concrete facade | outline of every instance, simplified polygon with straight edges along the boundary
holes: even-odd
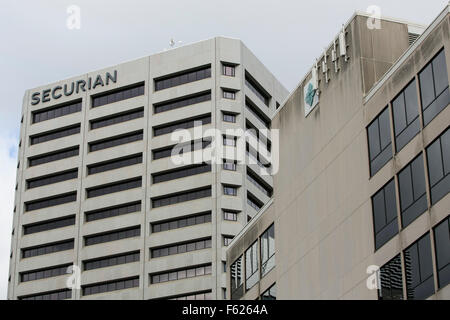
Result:
[[[448,218],[450,210],[450,193],[435,203],[430,201],[430,187],[426,160],[424,164],[425,171],[427,210],[406,227],[401,227],[398,173],[420,154],[425,155],[430,144],[443,134],[450,124],[450,109],[447,102],[443,110],[426,125],[420,110],[420,132],[399,151],[394,148],[392,101],[412,80],[416,78],[419,109],[422,103],[418,75],[431,60],[443,49],[445,55],[447,76],[450,72],[449,6],[425,29],[403,22],[385,19],[381,20],[381,29],[368,29],[367,24],[368,17],[362,14],[355,14],[345,26],[348,62],[341,56],[338,60],[339,71],[335,71],[330,47],[327,51],[329,83],[319,68],[319,103],[305,118],[303,86],[312,78],[312,73],[307,74],[281,107],[272,120],[273,128],[280,128],[280,169],[274,177],[274,201],[261,211],[234,239],[227,251],[228,268],[256,241],[261,242],[260,235],[273,223],[275,227],[275,248],[276,266],[252,288],[242,292],[242,299],[256,299],[275,284],[277,299],[378,299],[378,290],[368,289],[367,281],[371,274],[366,271],[370,265],[382,267],[397,255],[401,258],[401,290],[404,298],[408,297],[405,279],[411,275],[405,271],[405,250],[427,233],[434,239],[435,227]],[[375,249],[372,197],[392,179],[395,181],[396,189],[398,229],[396,235],[379,248]],[[387,106],[389,113],[393,157],[371,177],[367,128]],[[435,241],[430,241],[434,290],[428,299],[450,299],[450,286],[438,287]],[[423,34],[411,44],[415,37],[412,30]],[[242,284],[245,288],[246,275],[242,274]],[[232,291],[229,271],[227,285]],[[241,270],[246,270],[244,260]]]
[[[247,222],[247,215],[253,216],[257,211],[247,204],[247,190],[264,203],[270,199],[246,180],[247,165],[238,165],[236,172],[224,170],[221,165],[212,165],[211,171],[156,184],[152,182],[152,174],[169,171],[184,165],[175,165],[169,158],[153,159],[152,151],[176,144],[170,138],[170,134],[153,136],[154,127],[206,114],[211,114],[211,123],[204,125],[203,129],[216,128],[220,130],[245,128],[248,121],[258,129],[266,126],[245,107],[247,99],[269,120],[275,112],[276,105],[287,97],[287,91],[264,66],[239,40],[219,37],[167,51],[48,85],[28,90],[24,96],[12,239],[8,299],[32,298],[44,294],[66,289],[67,274],[26,281],[22,279],[24,273],[48,269],[53,266],[77,265],[81,267],[81,290],[74,289],[66,297],[73,299],[152,299],[194,296],[198,298],[222,299],[227,282],[222,262],[226,259],[223,235],[232,236],[238,233]],[[211,77],[156,91],[155,80],[206,65],[211,65]],[[200,188],[211,185],[211,196],[195,200],[155,208],[152,204],[154,198]],[[93,108],[93,97],[138,83],[144,84],[144,94],[131,98]],[[199,239],[211,239],[211,248],[154,258],[149,254],[152,249]],[[40,99],[44,98],[46,90],[83,79],[92,89],[61,97],[56,102],[50,93],[50,101],[32,104],[33,92],[41,92]],[[150,280],[150,275],[192,267],[202,266],[211,264],[211,274],[153,284]],[[203,212],[211,212],[211,222],[203,223],[161,232],[152,232],[150,225],[159,222],[165,222]],[[81,111],[37,123],[32,122],[32,113],[81,98]],[[154,105],[209,90],[211,94],[211,100],[154,114]],[[117,255],[126,252],[140,252],[138,261],[89,270],[83,268],[84,263],[92,259]],[[142,163],[90,175],[87,166],[135,154],[142,154]],[[87,222],[85,212],[137,202],[141,203],[140,211]],[[86,237],[129,227],[140,227],[140,236],[86,246]],[[114,183],[141,176],[142,187],[90,198],[87,193],[91,188]],[[93,152],[89,150],[88,143],[139,131],[144,134],[140,140]],[[74,239],[74,249],[24,258],[22,250],[68,239]],[[78,169],[78,178],[30,189],[27,184],[31,180],[67,169]],[[91,120],[123,113],[143,106],[143,116],[93,130],[90,125]],[[79,155],[30,167],[30,158],[66,148],[79,145]],[[75,215],[74,225],[28,234],[24,234],[24,227],[45,221],[50,221],[69,215]],[[27,212],[27,204],[39,199],[43,199],[76,191],[76,201]],[[122,284],[114,284],[115,290],[94,294],[83,294],[85,287],[94,284],[103,284],[120,279],[129,279],[138,276],[139,286],[120,290]],[[32,145],[31,136],[80,123],[80,133]],[[267,107],[244,82],[248,72],[270,97]],[[116,82],[104,83],[92,88],[97,75],[113,74],[117,71]],[[237,221],[224,221],[222,213],[224,209],[238,213]],[[223,195],[223,185],[231,185],[238,188],[237,196]],[[234,66],[236,76],[226,76],[221,72],[224,63]],[[223,122],[222,112],[236,116],[236,123]],[[223,99],[223,89],[235,92],[235,100]],[[272,177],[261,177],[268,185],[272,185]]]

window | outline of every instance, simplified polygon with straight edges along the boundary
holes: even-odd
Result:
[[[224,186],[223,189],[224,195],[233,196],[237,196],[238,188],[236,187],[228,186]]]
[[[82,293],[84,296],[103,293],[106,292],[110,292],[114,291],[127,289],[139,287],[139,276],[135,277],[124,279],[110,281],[82,286]]]
[[[430,237],[428,233],[404,251],[404,257],[407,292],[407,299],[421,300],[427,298],[434,293],[435,289],[434,284]]]
[[[450,231],[450,217],[446,217],[439,225],[437,225],[434,229],[435,251],[436,255],[436,261],[438,277],[438,287],[442,288],[450,283]]]
[[[450,96],[447,69],[444,50],[441,50],[439,54],[427,65],[419,75],[423,117],[424,125],[425,126],[430,123],[432,119],[438,115],[450,102]]]
[[[208,291],[206,291],[190,293],[186,295],[175,296],[171,297],[166,297],[160,299],[179,300],[212,300],[212,293],[209,289]]]
[[[41,199],[32,201],[25,203],[25,212],[42,209],[67,203],[71,202],[75,202],[77,197],[77,193],[73,192],[68,194],[60,195],[48,198]]]
[[[139,200],[138,202],[134,202],[120,205],[112,207],[91,211],[85,213],[86,217],[86,222],[88,222],[103,219],[122,215],[141,211],[141,203]]]
[[[395,180],[393,179],[387,184],[372,197],[372,202],[373,218],[375,238],[375,250],[377,250],[395,236],[398,232],[397,208],[396,197]]]
[[[140,96],[145,94],[145,83],[140,83],[126,88],[122,88],[107,92],[96,95],[92,98],[92,106],[93,108],[120,101]]]
[[[170,281],[180,280],[183,279],[197,277],[207,275],[211,275],[212,271],[211,264],[202,265],[194,267],[179,269],[162,273],[151,275],[150,278],[151,284],[155,284]]]
[[[398,175],[400,203],[402,222],[402,226],[405,227],[411,223],[424,212],[426,211],[428,206],[426,196],[425,179],[422,154],[421,154],[403,169]]]
[[[234,65],[226,64],[223,63],[222,66],[222,75],[229,76],[235,77],[235,67]]]
[[[245,83],[248,88],[267,106],[269,106],[270,98],[270,96],[255,79],[246,72],[245,77]]]
[[[370,175],[372,176],[380,170],[392,157],[391,136],[389,114],[389,109],[387,108],[367,127],[368,140],[369,148],[370,170]]]
[[[70,289],[63,289],[61,290],[53,291],[44,293],[40,293],[38,294],[19,297],[18,296],[18,300],[60,300],[71,299],[72,295],[72,290]]]
[[[232,264],[230,268],[231,274],[230,273],[231,283],[231,299],[234,300],[239,300],[243,295],[243,288],[242,267],[242,256],[241,256],[233,263]]]
[[[224,136],[223,137],[223,145],[226,146],[232,146],[232,147],[236,146],[237,139],[236,137]]]
[[[212,100],[211,99],[211,93],[209,90],[208,92],[200,93],[193,96],[189,96],[180,98],[167,102],[159,103],[154,105],[154,112],[155,114],[176,109],[191,105],[192,105],[208,101]]]
[[[86,271],[91,270],[108,267],[118,265],[129,263],[138,262],[140,259],[140,254],[138,250],[134,252],[124,253],[122,254],[93,259],[89,260],[83,261],[84,269]]]
[[[223,113],[223,121],[225,122],[232,123],[236,123],[236,115],[227,113]]]
[[[153,180],[153,184],[169,181],[182,178],[209,172],[211,171],[211,165],[204,163],[197,165],[189,166],[177,169],[167,172],[158,173],[152,174]]]
[[[209,115],[204,115],[188,120],[184,120],[180,122],[171,123],[162,125],[161,126],[153,127],[153,132],[155,137],[158,136],[171,133],[179,129],[188,129],[203,125],[210,124],[211,122],[211,114],[207,114]]]
[[[150,250],[152,258],[157,258],[166,256],[194,251],[211,248],[211,238],[205,238],[207,239],[202,239],[191,241],[181,243],[152,249]]]
[[[80,133],[80,124],[76,125],[58,129],[50,132],[47,132],[35,135],[30,137],[31,145],[33,145],[53,140],[61,138]]]
[[[261,276],[265,275],[271,270],[275,267],[275,234],[274,223],[260,236],[261,264]]]
[[[155,91],[157,91],[177,86],[204,79],[211,77],[211,66],[207,65],[202,67],[185,71],[172,75],[165,76],[157,79],[155,79]]]
[[[72,157],[78,156],[79,154],[79,146],[78,146],[70,148],[61,150],[59,150],[54,152],[43,154],[38,156],[32,157],[29,158],[29,166],[31,167],[39,165],[46,163],[60,160]]]
[[[74,241],[75,240],[71,239],[65,241],[53,243],[46,244],[39,246],[27,248],[22,249],[22,258],[28,258],[43,255],[49,254],[62,251],[70,250],[74,248]]]
[[[258,264],[258,241],[254,242],[252,246],[246,250],[245,254],[246,278],[246,290],[248,290],[252,288],[259,280]]]
[[[179,155],[183,154],[185,152],[190,152],[207,148],[211,145],[211,140],[194,140],[184,144],[176,145],[180,147],[177,151]],[[168,157],[170,157],[175,146],[175,145],[171,145],[173,146],[166,147],[152,151],[153,155],[153,160],[156,160]]]
[[[109,194],[123,191],[142,187],[142,179],[141,177],[133,179],[124,181],[117,182],[112,184],[104,185],[87,189],[87,198],[91,198],[105,195]]]
[[[91,129],[96,129],[116,124],[132,120],[144,117],[144,108],[139,108],[137,109],[118,114],[98,119],[92,120],[90,121]]]
[[[269,197],[271,197],[273,193],[273,190],[269,185],[262,181],[262,179],[258,177],[259,176],[248,168],[247,169],[247,180],[249,181],[258,189],[264,194]]]
[[[247,204],[251,207],[257,211],[258,211],[262,208],[263,204],[263,203],[250,193],[248,191],[247,196]]]
[[[209,210],[208,212],[189,216],[166,221],[164,222],[152,223],[151,228],[153,233],[161,232],[185,227],[202,224],[211,222],[212,216],[211,212]]]
[[[33,123],[37,123],[48,120],[56,118],[75,113],[80,112],[82,108],[82,103],[80,99],[76,101],[72,101],[59,106],[53,107],[38,111],[32,112],[32,117]]]
[[[69,226],[75,225],[75,217],[76,216],[72,215],[70,216],[52,220],[48,220],[41,222],[40,222],[33,224],[24,225],[23,227],[24,231],[24,235],[26,235],[40,232],[52,230]]]
[[[223,244],[224,246],[228,246],[232,241],[234,237],[235,236],[223,236]]]
[[[134,227],[112,231],[99,234],[86,236],[84,237],[85,241],[85,246],[89,246],[108,242],[120,240],[135,237],[140,237],[140,226],[136,226]]]
[[[89,145],[89,152],[93,152],[109,148],[126,144],[131,143],[137,141],[143,140],[143,132],[144,131],[141,130],[134,132],[123,135],[121,135],[106,139],[99,141],[90,142]]]
[[[229,171],[236,171],[237,169],[237,165],[236,161],[225,160],[225,158],[223,164],[223,169]]]
[[[261,111],[259,109],[247,96],[246,99],[246,109],[262,123],[266,128],[270,128],[271,124],[271,122],[269,118]]]
[[[276,300],[277,293],[276,292],[276,284],[274,284],[261,295],[261,300]]]
[[[426,153],[427,151],[428,172],[431,195],[431,200],[432,206],[450,192],[450,129],[447,129],[442,135],[427,148]]]
[[[419,109],[416,85],[416,81],[414,79],[392,102],[395,138],[396,150],[398,152],[419,133],[420,129]]]
[[[237,221],[238,213],[233,211],[223,210],[223,219],[227,221]]]
[[[48,185],[73,179],[76,179],[78,176],[78,169],[73,169],[75,170],[64,171],[66,172],[61,172],[37,178],[30,179],[26,180],[28,189],[30,189]]]
[[[22,272],[21,271],[20,276],[21,282],[25,282],[43,279],[65,275],[67,274],[67,270],[70,265],[71,267],[71,264],[66,264],[66,265],[51,267],[32,271]]]
[[[378,291],[378,296],[380,300],[403,300],[403,291],[402,272],[401,259],[399,254],[397,256],[381,267],[379,271],[380,283],[380,287]]]
[[[130,156],[128,156],[123,158],[115,159],[104,162],[99,163],[90,165],[87,166],[88,170],[88,175],[90,175],[121,168],[138,164],[142,163],[143,159],[142,153],[139,154]]]
[[[212,196],[211,195],[211,186],[196,190],[187,191],[180,193],[154,198],[152,200],[152,207],[155,208],[185,202]]]
[[[226,99],[235,100],[236,98],[236,92],[234,91],[227,90],[223,89],[223,98]]]

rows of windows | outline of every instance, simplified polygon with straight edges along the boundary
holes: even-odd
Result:
[[[73,147],[66,149],[57,151],[29,158],[29,166],[31,167],[47,163],[64,159],[77,156],[79,155],[79,146],[75,146],[77,147]]]
[[[30,211],[42,209],[67,203],[74,202],[75,202],[77,198],[77,194],[76,192],[72,192],[72,193],[65,194],[52,197],[32,201],[25,203],[25,211]]]
[[[144,131],[141,130],[134,132],[123,135],[117,136],[100,141],[92,142],[89,143],[89,152],[93,152],[125,144],[137,141],[143,140],[143,132]]]
[[[249,112],[257,118],[260,122],[264,124],[266,128],[270,128],[270,121],[268,117],[263,114],[264,113],[260,111],[258,107],[256,107],[252,101],[247,97],[246,98],[246,107]]]
[[[23,227],[24,236],[25,235],[52,230],[69,226],[75,225],[75,215],[65,217],[48,221],[49,220],[33,224],[25,225]]]
[[[155,114],[176,109],[191,105],[192,105],[208,101],[212,100],[211,99],[211,92],[210,91],[197,94],[193,96],[183,97],[169,102],[159,103],[154,105],[154,112]]]
[[[189,129],[194,127],[197,126],[209,124],[211,123],[211,114],[206,114],[208,115],[204,115],[190,119],[191,120],[184,120],[174,123],[165,124],[157,127],[153,127],[153,132],[155,137],[158,136],[171,133],[179,129]]]
[[[258,84],[246,71],[245,78],[245,83],[248,88],[267,106],[269,106],[270,98],[270,97],[266,92],[264,89],[263,90],[260,84]]]
[[[72,290],[70,289],[64,289],[60,290],[54,291],[43,293],[42,293],[20,297],[17,298],[20,300],[60,300],[71,299],[72,295]]]
[[[176,86],[181,85],[211,77],[211,66],[207,65],[194,70],[190,70],[179,73],[175,75],[171,75],[163,77],[164,78],[155,79],[155,91],[157,91]]]
[[[116,182],[112,184],[105,185],[91,188],[87,190],[87,198],[91,198],[105,195],[109,194],[123,191],[142,187],[142,179],[143,178],[140,177],[136,178],[124,181]]]
[[[248,168],[247,169],[247,179],[263,193],[269,197],[271,197],[273,192],[272,188],[266,184],[261,181],[262,180],[258,178],[257,175]]]
[[[142,163],[143,159],[143,156],[141,152],[140,154],[128,156],[123,158],[115,159],[100,163],[91,165],[88,166],[88,174],[90,175],[117,169]]]
[[[22,249],[22,258],[26,258],[43,255],[49,254],[62,251],[70,250],[74,248],[74,241],[75,240],[71,239],[65,241],[54,243],[47,244],[35,247],[27,248]]]
[[[85,296],[103,293],[139,287],[139,276],[135,277],[110,281],[94,284],[86,285],[82,287],[82,292],[83,296]]]
[[[53,174],[42,177],[30,179],[29,178],[26,182],[27,184],[27,188],[30,189],[43,186],[61,182],[73,179],[76,179],[78,176],[78,169],[75,169],[67,171]]]
[[[140,226],[134,226],[136,227],[127,228],[119,230],[111,231],[100,234],[88,236],[84,236],[85,242],[85,246],[87,246],[99,244],[114,241],[135,237],[140,237]]]
[[[165,172],[152,174],[152,178],[154,184],[168,181],[177,179],[191,176],[204,173],[211,171],[211,164],[202,163],[204,164],[189,166],[178,169],[173,170],[169,172]]]
[[[204,149],[211,145],[211,140],[194,140],[187,143],[179,145],[176,145],[177,149],[177,155],[181,155],[185,152],[189,152]],[[152,151],[153,156],[153,160],[161,159],[164,158],[169,157],[171,156],[174,149],[175,145],[171,146]]]
[[[67,274],[67,271],[68,267],[72,264],[67,264],[65,265],[57,266],[33,271],[29,271],[20,273],[20,276],[21,282],[25,282],[55,277]]]
[[[187,191],[180,193],[165,196],[152,199],[152,207],[155,208],[184,202],[203,198],[211,196],[211,186],[200,189]]]
[[[207,223],[211,222],[212,216],[210,210],[209,212],[193,215],[188,217],[180,218],[175,219],[163,222],[155,223],[151,223],[151,228],[153,233],[162,232],[186,227],[201,224]]]
[[[157,274],[151,275],[150,282],[151,284],[155,284],[184,279],[189,278],[197,277],[206,275],[210,275],[212,272],[212,268],[211,264],[210,264],[200,266],[181,269]]]
[[[398,182],[400,211],[402,228],[406,227],[410,224],[428,209],[428,205],[426,195],[426,186],[423,154],[421,153],[402,169],[398,174]],[[372,205],[375,240],[375,249],[377,250],[395,236],[399,231],[397,220],[397,205],[395,184],[395,180],[392,179],[372,197]],[[441,136],[427,147],[426,151],[431,199],[431,203],[434,204],[450,192],[450,184],[448,180],[450,169],[450,129],[447,129]]]
[[[30,141],[31,145],[33,145],[53,140],[61,138],[80,133],[80,124],[79,124],[72,126],[58,129],[50,132],[47,132],[36,135],[30,137]]]
[[[430,233],[427,233],[403,251],[404,264],[405,270],[407,299],[425,299],[434,294],[435,288],[433,274],[432,250]],[[435,248],[438,284],[438,288],[442,288],[450,283],[450,253],[448,249],[450,246],[450,217],[447,217],[434,228],[434,248]],[[379,299],[388,300],[394,300],[403,299],[403,280],[401,260],[401,255],[399,254],[379,269],[379,280],[381,285],[378,292]]]
[[[97,95],[92,98],[92,106],[93,108],[120,101],[140,96],[145,94],[145,83],[140,83],[126,88],[122,88],[117,90],[111,91]]]
[[[105,257],[89,260],[83,262],[84,270],[88,271],[89,270],[104,268],[118,265],[136,262],[140,261],[140,254],[138,250],[133,252],[124,253],[117,255]]]
[[[82,108],[82,103],[80,99],[76,101],[72,101],[63,105],[61,105],[43,110],[36,111],[32,113],[32,119],[33,123],[37,123],[48,120],[56,118],[75,113],[80,112]]]
[[[125,122],[144,117],[144,108],[139,108],[137,109],[118,114],[99,119],[91,120],[90,123],[91,129],[96,129],[116,124]]]
[[[429,124],[450,102],[450,94],[444,50],[441,50],[435,58],[422,70],[418,76],[423,119],[423,126]],[[395,147],[397,153],[419,133],[421,128],[419,115],[419,99],[417,95],[417,86],[416,79],[413,79],[397,96],[391,103],[394,129]],[[376,173],[391,159],[393,155],[389,113],[390,113],[389,105],[379,114],[367,128],[369,150],[370,170],[371,177]]]
[[[202,292],[192,293],[185,295],[178,296],[169,298],[169,300],[212,300],[212,293],[209,289],[209,291]]]
[[[170,245],[163,247],[151,249],[151,257],[154,258],[164,257],[165,256],[178,254],[195,251],[204,249],[211,248],[211,237],[206,239],[196,240],[173,245]]]
[[[141,211],[141,203],[140,201],[134,202],[106,208],[101,209],[87,212],[85,214],[87,223],[88,222],[108,218],[127,214]]]

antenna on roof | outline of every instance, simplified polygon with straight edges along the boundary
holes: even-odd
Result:
[[[171,50],[172,49],[182,44],[182,41],[175,41],[172,37],[169,42],[169,46]],[[166,51],[169,49],[165,48],[164,47],[164,51]]]

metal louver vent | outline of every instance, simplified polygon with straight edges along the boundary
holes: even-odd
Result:
[[[420,35],[415,33],[408,33],[409,43],[409,45],[412,45],[417,39]]]

